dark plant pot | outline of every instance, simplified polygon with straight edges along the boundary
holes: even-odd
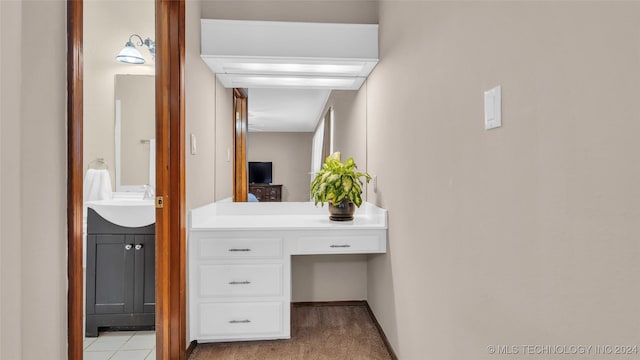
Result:
[[[334,206],[330,201],[329,206],[330,220],[335,221],[351,221],[354,219],[354,215],[356,207],[354,203],[347,199],[344,199],[338,206]]]

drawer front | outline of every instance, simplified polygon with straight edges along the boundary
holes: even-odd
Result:
[[[246,336],[276,333],[281,333],[283,330],[283,302],[257,302],[255,303],[206,303],[200,304],[200,324],[199,328],[201,337],[240,336]]]
[[[376,235],[350,236],[329,236],[322,237],[304,236],[299,238],[298,245],[298,253],[303,254],[346,254],[369,253],[377,253],[386,251],[385,247],[384,239]]]
[[[265,265],[199,265],[200,287],[200,297],[231,297],[254,296],[281,296],[283,292],[282,283],[283,276],[282,274],[283,268],[281,264],[269,264]]]
[[[222,238],[204,237],[199,240],[200,249],[199,256],[203,259],[241,259],[264,258],[278,258],[282,257],[283,238]]]

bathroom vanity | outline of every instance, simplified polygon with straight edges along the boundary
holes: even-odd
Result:
[[[149,200],[131,201],[106,200],[88,203],[86,245],[87,256],[86,279],[86,318],[85,337],[97,337],[99,328],[106,327],[117,329],[149,329],[155,327],[155,220],[153,216],[153,202]]]
[[[296,255],[386,253],[387,229],[387,211],[368,203],[357,210],[354,221],[346,222],[331,222],[326,208],[315,207],[313,203],[228,203],[211,204],[190,211],[188,249],[190,338],[199,342],[240,341],[290,338],[291,266],[291,256]]]

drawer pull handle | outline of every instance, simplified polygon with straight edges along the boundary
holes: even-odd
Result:
[[[125,250],[131,250],[133,246],[132,244],[126,244],[125,246]]]
[[[352,246],[348,244],[344,244],[342,245],[330,245],[331,248],[348,248]]]
[[[250,323],[251,321],[247,319],[243,320],[230,320],[229,323],[232,324],[233,324]]]
[[[247,285],[252,283],[249,281],[232,281],[228,283],[231,285]]]
[[[232,248],[227,251],[234,252],[249,252],[252,250],[248,248]]]
[[[141,244],[136,244],[135,246],[135,250],[139,250],[143,248],[143,245]]]

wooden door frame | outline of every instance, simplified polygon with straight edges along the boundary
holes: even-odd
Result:
[[[233,169],[232,190],[234,202],[248,202],[248,196],[247,156],[248,109],[248,93],[246,89],[238,88],[234,88],[233,91],[233,152]]]
[[[184,135],[185,131],[184,98],[185,0],[156,0],[156,137],[157,145],[156,168],[156,195],[163,198],[163,207],[156,210],[156,358],[162,360],[184,360],[186,347],[185,238],[186,229]],[[79,360],[83,359],[83,277],[82,266],[83,242],[82,237],[83,147],[83,0],[67,0],[67,44],[68,146],[67,151],[68,173],[67,196],[68,250],[68,360]]]

